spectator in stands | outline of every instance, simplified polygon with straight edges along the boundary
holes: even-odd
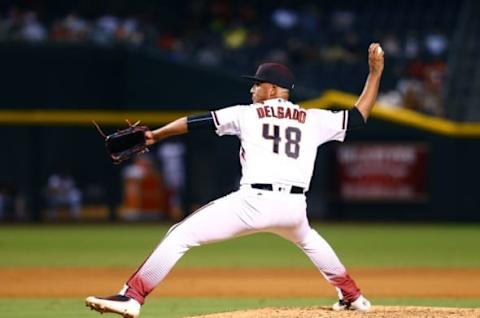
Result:
[[[412,31],[408,31],[404,44],[404,56],[409,60],[419,57],[420,51],[420,46],[418,38],[416,32]]]
[[[110,44],[114,42],[115,36],[120,22],[118,16],[107,14],[100,17],[96,20],[94,28],[92,34],[92,39],[95,43],[100,44]]]
[[[299,16],[297,11],[291,8],[285,7],[280,7],[276,9],[275,9],[272,14],[272,21],[277,28],[288,31],[294,29],[297,25],[299,22]]]
[[[426,113],[437,116],[444,116],[445,112],[443,104],[443,92],[444,82],[446,75],[446,64],[439,56],[435,56],[430,62],[425,65],[424,72],[423,85],[425,94],[423,106],[423,111]]]
[[[390,58],[399,58],[403,57],[403,54],[400,42],[396,35],[392,33],[387,33],[384,37],[381,42],[382,43],[382,47],[385,52],[386,56]]]
[[[430,115],[437,116],[445,116],[445,111],[443,105],[443,100],[442,96],[445,76],[446,76],[446,63],[439,57],[435,57],[429,62],[425,62],[420,57],[416,57],[408,63],[402,77],[398,82],[395,90],[380,94],[379,98],[379,102],[389,106],[402,107]]]
[[[397,89],[401,94],[402,98],[401,105],[402,106],[408,109],[414,110],[419,112],[423,112],[424,92],[424,86],[423,84],[425,68],[425,63],[420,57],[416,57],[409,61],[403,73],[402,78],[398,81],[397,85]]]
[[[89,22],[75,13],[73,12],[68,14],[65,18],[56,20],[52,25],[50,29],[50,40],[56,42],[77,42],[88,41],[89,35],[91,31],[91,26]]]
[[[175,220],[181,219],[184,214],[183,203],[183,197],[185,190],[185,181],[186,177],[185,164],[185,155],[186,149],[184,143],[177,141],[168,141],[163,143],[158,147],[157,154],[167,187],[170,191],[169,203],[171,211],[171,218]]]
[[[115,37],[116,41],[128,43],[137,46],[142,44],[144,40],[144,34],[140,31],[139,27],[138,22],[135,18],[131,17],[121,20],[115,33]]]
[[[330,26],[334,32],[338,33],[342,33],[347,32],[352,30],[356,21],[356,13],[351,10],[335,10],[331,12],[330,19]]]
[[[427,33],[425,37],[425,45],[427,52],[430,56],[437,57],[441,57],[445,56],[447,50],[448,42],[447,38],[444,34],[437,30],[435,30],[435,31]]]
[[[42,42],[48,40],[48,33],[46,27],[38,20],[37,13],[32,11],[29,11],[25,13],[24,12],[22,26],[20,32],[20,37],[24,40],[30,42]]]
[[[53,174],[48,178],[46,190],[46,199],[48,208],[47,213],[47,217],[50,219],[56,219],[64,216],[59,213],[65,210],[70,218],[79,219],[81,214],[82,200],[82,196],[81,192],[77,187],[73,178],[70,174],[65,171],[61,171],[61,172]]]
[[[197,62],[202,65],[211,66],[218,66],[221,64],[222,60],[222,49],[216,46],[208,46],[200,48],[196,55],[196,62]]]

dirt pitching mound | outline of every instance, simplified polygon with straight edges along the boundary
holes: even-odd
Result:
[[[365,313],[349,311],[339,312],[333,312],[330,308],[326,307],[290,308],[266,308],[253,310],[229,312],[198,316],[193,316],[196,318],[289,318],[293,317],[304,318],[324,318],[322,317],[335,318],[359,317],[378,318],[404,317],[413,318],[427,318],[431,317],[440,318],[455,318],[459,317],[468,318],[476,318],[480,317],[480,308],[451,308],[429,307],[376,306],[375,306],[374,306],[370,312]]]

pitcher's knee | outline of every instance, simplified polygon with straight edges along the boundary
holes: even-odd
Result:
[[[191,248],[199,245],[198,241],[196,240],[194,235],[183,229],[177,229],[179,230],[172,231],[166,235],[161,244],[173,248],[179,248],[183,250],[187,250]]]

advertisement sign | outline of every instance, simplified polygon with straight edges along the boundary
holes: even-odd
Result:
[[[425,144],[411,143],[360,143],[356,144],[342,144],[338,146],[336,153],[338,192],[341,199],[348,201],[416,201],[423,200],[427,197],[426,188],[427,148]]]

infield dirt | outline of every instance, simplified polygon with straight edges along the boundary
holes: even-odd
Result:
[[[152,296],[227,297],[333,297],[335,292],[315,269],[214,269],[210,268],[202,269],[175,268],[154,292]],[[0,268],[0,297],[75,297],[93,294],[108,295],[118,290],[134,271],[134,268]],[[480,299],[480,284],[474,282],[480,282],[480,269],[442,269],[419,268],[415,269],[354,269],[349,272],[356,280],[366,295],[373,298],[378,297],[467,298]]]
[[[196,269],[176,268],[154,292],[152,296],[203,297],[227,297],[231,298],[254,297],[270,297],[274,298],[291,297],[333,297],[335,292],[315,269]],[[0,268],[0,298],[83,297],[89,295],[110,295],[119,290],[125,281],[135,269],[130,268]],[[370,299],[386,297],[425,298],[443,298],[480,299],[480,285],[473,282],[480,282],[480,269],[450,269],[413,268],[409,269],[354,269],[350,272]],[[214,318],[242,318],[265,317],[277,318],[290,317],[332,317],[337,318],[352,317],[352,312],[336,313],[324,307],[310,308],[268,308],[217,314],[197,317]],[[375,306],[373,310],[362,317],[480,317],[480,309]]]

